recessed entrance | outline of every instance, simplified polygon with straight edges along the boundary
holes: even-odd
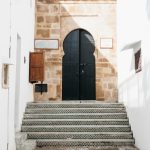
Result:
[[[91,34],[85,30],[81,29],[76,29],[69,33],[65,39],[63,45],[64,50],[65,54],[63,58],[62,79],[62,99],[65,100],[95,100],[96,95],[95,88],[95,58],[93,54],[95,49],[95,43],[93,38]]]

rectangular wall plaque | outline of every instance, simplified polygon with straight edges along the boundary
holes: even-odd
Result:
[[[59,49],[59,40],[57,39],[35,39],[35,49],[52,49],[56,50]]]
[[[113,39],[111,38],[101,38],[100,41],[100,48],[103,49],[112,49],[113,47]]]

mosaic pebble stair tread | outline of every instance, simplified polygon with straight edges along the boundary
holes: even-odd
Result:
[[[33,103],[29,102],[27,105],[27,108],[36,108],[34,109],[39,108],[124,108],[124,105],[119,103],[79,103],[81,104],[72,103],[74,104],[70,103]]]
[[[27,110],[26,108],[26,114],[30,113],[31,115],[31,113],[36,114],[36,113],[41,114],[49,113],[52,114],[56,114],[61,113],[59,114],[66,113],[116,113],[121,112],[119,113],[125,112],[125,109],[123,108],[83,108],[85,109],[81,108],[66,108],[68,109],[64,108],[42,108],[32,109],[28,108]]]
[[[36,132],[29,132],[28,135],[28,139],[133,139],[133,137],[132,132],[127,132],[121,133],[115,132],[117,133],[111,132],[95,132],[97,133],[89,132],[73,132],[75,133],[69,132],[70,133],[62,132],[57,133],[53,132],[50,132],[52,133],[46,132],[47,133],[43,132],[38,133]]]
[[[37,142],[37,146],[103,146],[107,145],[108,146],[122,146],[120,145],[128,146],[132,146],[134,144],[134,140],[132,139],[76,139],[78,140],[73,139],[59,140],[61,139],[57,140],[53,139],[48,140],[42,139],[38,139]]]
[[[49,146],[45,147],[38,147],[34,150],[140,150],[135,147],[131,146],[118,146],[120,147],[116,146],[118,147],[114,146],[113,147],[111,146],[93,146],[95,147],[91,146],[82,146],[81,147],[79,146],[74,147],[76,146],[73,147],[72,146],[70,147],[66,147],[58,146],[56,147]]]
[[[79,113],[73,114],[75,113],[71,113],[67,114],[24,114],[24,119],[89,119],[93,118],[98,119],[125,119],[127,118],[127,114],[125,113],[88,113],[90,114],[84,113]]]
[[[68,126],[69,125],[61,126],[63,125],[58,125],[56,126],[22,126],[22,131],[25,132],[129,132],[131,131],[131,127],[128,125],[84,125],[76,126],[72,125]]]
[[[26,112],[25,112],[21,130],[27,133],[27,138],[31,140],[36,140],[37,146],[41,147],[48,146],[54,147],[61,146],[134,146],[134,140],[133,136],[129,122],[124,105],[117,103],[68,103],[70,102],[64,103],[31,103],[31,102],[27,104]]]
[[[128,119],[89,119],[91,120],[87,119],[76,119],[72,120],[68,119],[52,119],[54,120],[48,119],[24,119],[22,123],[22,125],[120,125],[125,124],[123,125],[128,125],[129,123]]]

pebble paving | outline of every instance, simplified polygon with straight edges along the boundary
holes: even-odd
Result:
[[[108,147],[104,148],[100,147],[45,147],[41,148],[39,147],[34,150],[140,150],[134,147],[118,147],[114,148]]]

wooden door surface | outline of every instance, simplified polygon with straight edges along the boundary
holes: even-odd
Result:
[[[29,72],[29,80],[32,84],[32,82],[41,81],[41,82],[44,81],[44,56],[43,52],[32,52],[30,53],[30,57]]]
[[[64,50],[65,54],[63,58],[63,64],[62,68],[63,72],[62,79],[62,99],[65,100],[95,100],[95,58],[93,54],[95,49],[94,40],[92,36],[89,32],[86,31],[81,29],[78,29],[73,31],[65,38],[64,43]]]

